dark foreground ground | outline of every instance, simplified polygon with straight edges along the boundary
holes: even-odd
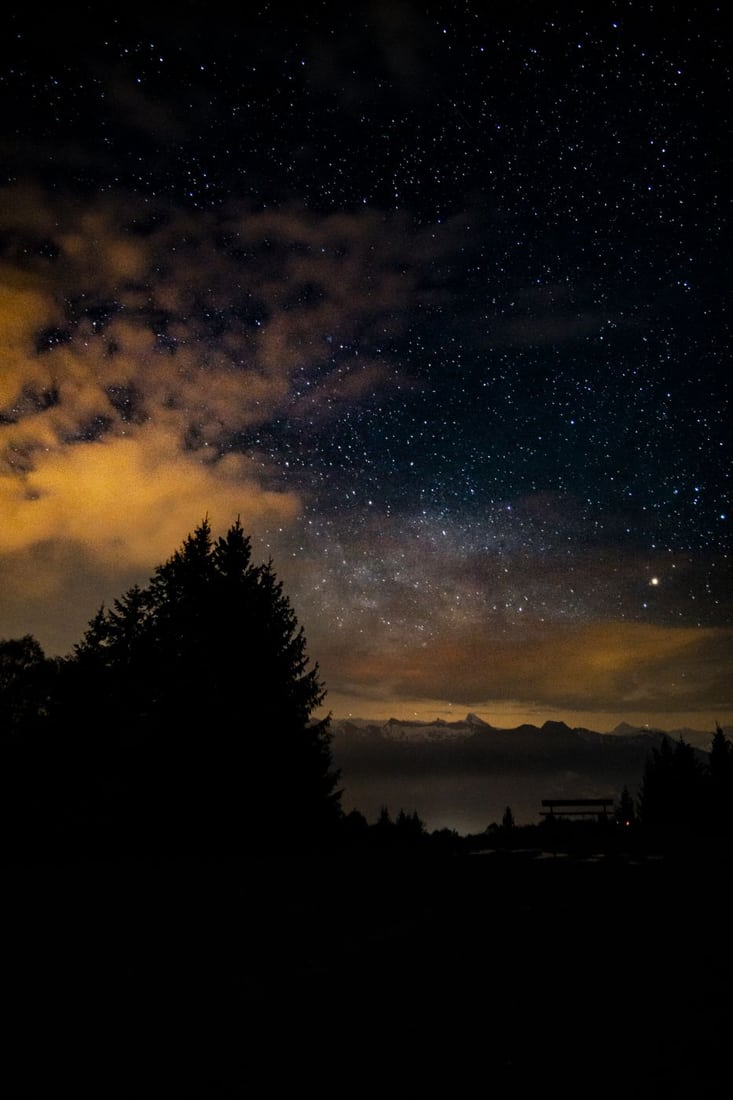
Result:
[[[341,855],[335,863],[276,861],[276,867],[3,867],[2,995],[3,1022],[0,1096],[178,1097],[333,1095],[488,1097],[728,1097],[732,1065],[729,871],[723,859],[699,855],[652,860],[549,858],[519,852],[434,858]]]

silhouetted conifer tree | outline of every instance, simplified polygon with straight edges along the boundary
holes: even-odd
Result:
[[[420,839],[426,835],[425,825],[415,810],[408,814],[402,809],[400,809],[396,820],[395,825],[402,838],[406,840],[416,840]]]
[[[361,812],[353,808],[343,819],[342,831],[344,839],[347,843],[365,844],[368,838],[369,830],[369,826],[367,820]]]
[[[49,780],[54,770],[50,765],[45,750],[50,724],[49,715],[58,677],[59,661],[47,659],[39,642],[30,634],[20,638],[0,640],[0,855],[15,859],[38,854],[37,834],[43,829]]]
[[[139,826],[167,850],[180,848],[214,855],[275,838],[295,843],[316,842],[341,818],[336,774],[332,768],[328,720],[311,720],[325,696],[317,665],[309,669],[305,637],[270,563],[255,566],[251,560],[251,544],[238,521],[215,543],[206,519],[165,563],[157,567],[147,588],[136,586],[94,617],[68,664],[60,717],[73,720],[83,742],[103,744],[107,774],[117,777],[119,793],[138,814]]]
[[[698,826],[702,819],[702,809],[704,793],[704,773],[694,749],[680,737],[673,747],[669,738],[664,736],[658,749],[653,749],[646,761],[642,780],[639,803],[639,814],[643,824]]]
[[[712,740],[709,758],[709,799],[708,812],[711,823],[717,829],[728,831],[733,827],[733,747],[720,726],[717,722]]]
[[[634,824],[636,816],[634,801],[628,789],[625,785],[620,796],[618,805],[616,809],[616,821],[623,826],[630,826]]]
[[[47,659],[40,644],[34,636],[26,635],[20,638],[0,640],[0,736],[22,736],[38,729],[47,715],[57,665],[54,661]]]

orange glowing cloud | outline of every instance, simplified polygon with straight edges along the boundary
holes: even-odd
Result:
[[[456,631],[418,644],[335,649],[326,642],[321,661],[326,675],[337,681],[343,691],[379,694],[392,699],[443,699],[472,708],[491,707],[492,701],[514,699],[537,708],[554,709],[627,711],[652,707],[672,711],[719,704],[725,706],[733,631],[722,628],[672,627],[636,623],[610,622],[563,627],[555,623],[543,633],[517,627],[512,635],[495,638],[486,630],[465,635]]]
[[[77,542],[102,561],[123,566],[148,564],[168,555],[180,541],[182,518],[195,522],[207,513],[223,526],[239,515],[250,531],[266,522],[287,523],[297,515],[300,505],[296,494],[262,489],[251,462],[241,455],[231,455],[216,461],[203,462],[198,454],[181,452],[164,431],[152,429],[130,438],[120,437],[43,452],[23,478],[6,475],[0,476],[0,510],[7,521],[0,527],[0,553],[17,553],[46,540]]]
[[[5,227],[17,242],[0,280],[0,350],[3,356],[0,402],[0,554],[18,554],[49,541],[77,544],[102,562],[149,563],[178,544],[182,530],[208,511],[226,522],[239,513],[251,529],[267,520],[285,525],[298,514],[301,502],[262,454],[230,454],[230,440],[238,434],[282,416],[320,423],[406,379],[365,345],[393,330],[400,312],[418,293],[415,255],[437,254],[455,239],[455,226],[441,238],[371,211],[325,217],[297,207],[263,211],[237,210],[193,216],[163,203],[154,211],[134,196],[110,193],[85,201],[13,186],[2,191]]]
[[[423,263],[426,250],[439,254],[455,236],[408,229],[407,224],[368,211],[324,217],[296,208],[191,216],[164,204],[154,212],[132,196],[109,194],[88,203],[10,187],[1,192],[8,225],[23,246],[0,282],[0,346],[5,358],[0,393],[0,446],[11,467],[37,449],[89,436],[91,420],[96,434],[119,430],[119,411],[109,391],[134,386],[137,416],[163,424],[191,446],[191,428],[202,443],[217,443],[233,432],[291,412],[293,402],[309,416],[338,415],[346,403],[362,400],[365,390],[407,384],[401,373],[374,355],[374,347],[400,324],[400,313],[419,297],[416,254]],[[305,407],[300,381],[308,374]]]

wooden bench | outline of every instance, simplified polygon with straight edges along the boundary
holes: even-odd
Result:
[[[568,799],[551,798],[542,800],[542,806],[548,808],[541,810],[541,816],[549,819],[564,818],[592,818],[598,821],[605,821],[613,814],[614,798],[588,798]]]

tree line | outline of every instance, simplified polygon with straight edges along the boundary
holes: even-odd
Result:
[[[733,747],[717,722],[709,753],[706,758],[682,738],[673,743],[669,737],[663,736],[659,746],[653,749],[647,758],[641,782],[638,799],[638,818],[642,824],[651,826],[676,827],[722,834],[730,833],[733,822]]]
[[[327,719],[313,719],[325,696],[317,664],[310,666],[304,633],[270,563],[255,565],[250,542],[238,521],[216,541],[205,519],[166,563],[157,566],[147,586],[135,586],[96,613],[69,657],[48,659],[33,636],[0,642],[0,850],[49,856],[130,855],[136,857],[215,854],[260,847],[275,839],[301,845],[321,843],[341,818],[340,793],[331,753]]]
[[[305,635],[270,563],[254,564],[251,543],[238,520],[217,540],[205,519],[167,561],[157,567],[146,586],[136,585],[97,612],[67,658],[47,658],[33,635],[0,641],[0,858],[214,858],[286,844],[300,849],[338,842],[375,849],[457,848],[461,839],[451,829],[429,834],[415,811],[391,817],[386,807],[372,827],[358,811],[343,814],[327,719],[314,719],[326,696],[317,665],[309,664]],[[728,836],[733,830],[733,748],[718,724],[708,754],[701,754],[682,739],[674,743],[666,736],[648,756],[637,799],[624,788],[616,807],[616,822],[651,827],[697,829]],[[500,825],[505,839],[516,830],[510,806]]]

